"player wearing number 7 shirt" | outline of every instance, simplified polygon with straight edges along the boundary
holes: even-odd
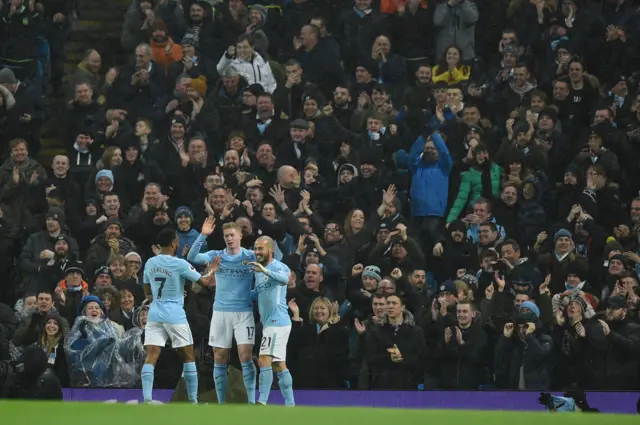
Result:
[[[210,251],[200,254],[201,247],[216,226],[213,216],[205,220],[200,234],[189,251],[186,259],[195,264],[211,263],[217,256],[221,258],[218,270],[215,274],[216,287],[209,339],[209,345],[213,347],[214,361],[214,380],[218,403],[224,404],[228,378],[227,371],[228,353],[232,345],[232,340],[235,336],[242,368],[243,378],[248,397],[249,404],[255,404],[256,369],[252,359],[252,352],[255,339],[255,326],[251,296],[254,273],[249,263],[256,261],[254,252],[241,247],[241,228],[235,223],[225,223],[222,228],[226,249]]]
[[[273,369],[277,373],[280,390],[287,406],[295,406],[291,375],[286,366],[286,357],[287,343],[291,329],[291,320],[289,316],[286,295],[290,272],[287,266],[274,258],[274,242],[270,237],[262,236],[256,240],[254,248],[257,262],[251,264],[255,272],[255,295],[257,295],[260,318],[263,328],[259,357],[260,372],[259,379],[259,403],[266,406],[273,381]]]
[[[169,338],[173,348],[177,349],[184,363],[184,377],[187,388],[188,398],[191,403],[197,403],[198,380],[193,345],[193,339],[184,308],[184,287],[186,279],[208,287],[213,281],[212,274],[202,275],[198,272],[186,261],[174,256],[180,241],[174,229],[163,229],[158,235],[158,242],[160,246],[160,253],[156,256],[149,259],[145,265],[144,274],[144,289],[147,296],[152,295],[153,299],[148,314],[148,320],[145,330],[145,345],[146,357],[141,374],[144,402],[148,403],[152,402],[152,393],[154,377],[154,368],[161,351]]]

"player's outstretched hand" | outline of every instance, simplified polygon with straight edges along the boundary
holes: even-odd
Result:
[[[249,262],[249,264],[251,267],[252,271],[256,271],[264,273],[268,272],[267,271],[264,267],[263,265],[258,262]]]
[[[201,232],[204,236],[208,236],[212,234],[215,228],[215,218],[211,216],[207,218],[203,224]]]
[[[210,271],[213,273],[217,273],[219,269],[221,261],[221,257],[220,256],[216,256],[210,264]]]

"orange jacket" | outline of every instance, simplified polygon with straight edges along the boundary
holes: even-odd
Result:
[[[397,8],[398,0],[381,0],[380,5],[380,9],[381,13],[386,14],[394,14],[397,12]],[[426,0],[421,0],[421,7],[427,9],[428,5]],[[406,0],[399,0],[401,1],[406,4]]]
[[[87,282],[83,280],[82,281],[82,285],[81,283],[83,297],[89,295],[89,286]],[[66,283],[66,279],[63,280],[58,283],[58,287],[62,289],[63,291],[68,292],[68,288]]]
[[[165,71],[166,72],[172,63],[177,62],[182,60],[182,50],[179,44],[173,42],[173,41],[170,37],[167,42],[156,42],[150,39],[150,44],[152,51],[152,58],[158,65],[162,66]],[[170,46],[168,53],[167,50],[167,46]]]

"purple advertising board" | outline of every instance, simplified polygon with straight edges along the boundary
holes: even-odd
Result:
[[[329,391],[297,390],[295,394],[296,404],[306,406],[322,406],[343,407],[347,406],[422,409],[463,409],[486,410],[540,411],[545,410],[536,402],[540,392],[516,391],[346,391],[337,390]],[[604,413],[616,413],[637,414],[638,392],[589,392],[587,398],[591,406],[599,409]],[[102,389],[74,388],[64,390],[64,399],[70,401],[85,401],[100,402],[109,401],[128,402],[133,400],[141,401],[141,389]],[[174,390],[154,390],[154,399],[168,403]],[[284,404],[279,391],[271,391],[270,404]]]

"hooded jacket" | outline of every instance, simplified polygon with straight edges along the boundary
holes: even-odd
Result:
[[[540,330],[541,323],[536,318],[536,332],[519,337],[517,327],[510,338],[506,338],[504,334],[499,337],[494,356],[494,369],[495,381],[498,388],[507,389],[548,390],[551,384],[550,376],[552,368],[553,341],[551,337]],[[522,372],[524,388],[519,388]]]

